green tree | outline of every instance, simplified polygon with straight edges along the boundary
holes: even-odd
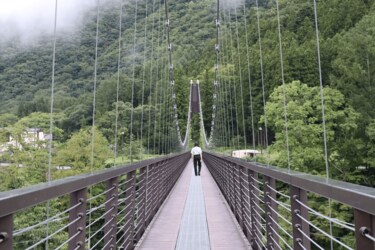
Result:
[[[85,128],[74,134],[72,136],[67,142],[58,149],[56,158],[54,160],[55,164],[61,166],[70,166],[72,171],[66,171],[66,174],[61,172],[66,170],[56,171],[55,175],[61,178],[60,174],[67,175],[71,175],[88,172],[92,169],[92,170],[96,170],[105,168],[105,162],[108,158],[112,156],[109,147],[108,142],[100,131],[96,128],[94,128],[94,144],[93,151],[94,155],[93,162],[91,161],[92,149],[92,137],[91,128]]]
[[[290,164],[292,169],[309,172],[317,171],[319,173],[324,174],[325,165],[324,160],[323,134],[321,100],[319,87],[311,87],[298,81],[295,81],[285,85],[286,110],[287,116],[288,139],[290,156]],[[330,163],[345,172],[354,166],[350,165],[356,159],[349,159],[343,154],[347,153],[340,147],[345,143],[354,137],[359,115],[350,106],[346,104],[344,97],[339,91],[327,87],[323,89],[325,101],[325,118],[328,150],[330,151]],[[274,164],[281,167],[285,167],[288,165],[286,141],[286,126],[284,116],[284,87],[280,86],[274,90],[266,107],[268,124],[270,129],[274,131],[275,135],[275,140],[270,148],[270,152],[276,155],[272,160]],[[334,157],[336,155],[349,161],[345,164],[341,163],[339,166]],[[345,140],[340,138],[345,135]]]

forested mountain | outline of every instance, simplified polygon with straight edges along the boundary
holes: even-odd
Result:
[[[262,150],[262,154],[249,160],[319,175],[337,179],[375,187],[375,0],[317,0],[317,22],[320,32],[316,32],[314,0],[278,0],[278,7],[275,0],[220,1],[218,74],[219,90],[216,102],[213,98],[216,55],[216,0],[168,1],[171,44],[178,117],[181,134],[185,135],[188,107],[189,80],[199,80],[206,133],[210,134],[213,107],[216,103],[216,125],[214,135],[214,150],[227,153],[235,149],[251,148]],[[170,153],[178,149],[169,76],[170,68],[168,55],[167,30],[164,1],[148,0],[121,1],[111,0],[102,0],[98,9],[93,5],[84,12],[80,22],[68,29],[63,29],[57,24],[55,55],[55,64],[53,68],[54,36],[50,31],[27,39],[21,34],[0,36],[0,192],[47,181],[50,169],[52,180]],[[25,212],[17,214],[15,229],[25,228],[44,216],[46,206],[40,205],[33,208],[33,219]],[[353,222],[353,212],[345,206],[332,201],[332,217]],[[324,198],[309,195],[309,205],[324,214],[329,214]],[[354,246],[354,235],[336,227],[334,234],[349,246]],[[192,140],[201,140],[198,114],[192,117]],[[44,229],[25,235],[21,242],[27,242],[45,234]],[[315,240],[328,249],[330,242],[320,234],[314,233]],[[53,96],[52,126],[53,142],[49,151],[51,101]],[[51,213],[64,202],[69,203],[65,198],[51,203]],[[315,219],[315,223],[328,232],[329,224]],[[50,240],[51,249],[59,242]],[[282,190],[288,192],[287,187],[277,186]],[[52,80],[55,88],[52,96]],[[322,103],[325,111],[323,120]]]
[[[97,9],[86,10],[83,21],[73,29],[57,31],[56,43],[54,104],[53,108],[54,138],[53,165],[68,165],[73,167],[72,174],[88,169],[91,161],[69,158],[69,148],[90,146],[89,131],[93,123],[93,94],[95,88],[95,120],[102,156],[95,165],[99,168],[110,164],[114,149],[126,157],[131,140],[134,145],[134,154],[147,153],[167,153],[175,146],[176,136],[172,119],[170,88],[168,80],[168,61],[164,1],[132,1],[123,3],[121,29],[119,1],[104,1],[99,9],[98,32],[98,46],[96,52],[96,33]],[[268,146],[268,155],[258,159],[282,167],[290,165],[293,169],[321,174],[325,173],[322,123],[319,84],[319,76],[313,0],[297,0],[279,1],[284,81],[286,85],[287,109],[297,111],[288,115],[291,159],[286,159],[282,101],[283,96],[277,12],[275,1],[260,0],[258,13],[256,1],[248,0],[244,11],[242,1],[221,1],[219,42],[220,46],[219,81],[224,94],[235,108],[228,109],[228,103],[220,104],[223,108],[218,114],[219,118],[231,122],[226,129],[238,127],[226,141],[216,134],[216,145],[238,148],[246,141],[248,147]],[[341,179],[374,186],[375,148],[374,78],[375,46],[374,40],[375,12],[373,0],[321,0],[317,7],[319,29],[322,81],[326,92],[328,155],[333,175]],[[51,99],[53,36],[47,33],[27,42],[17,37],[0,42],[0,111],[1,143],[7,141],[9,136],[18,137],[27,128],[38,127],[48,134]],[[210,133],[215,56],[216,26],[216,0],[188,1],[179,0],[169,2],[170,36],[173,47],[173,64],[181,135],[184,134],[187,116],[189,79],[200,79],[205,128]],[[46,168],[47,153],[44,147],[27,149],[40,152],[39,157],[31,157],[22,150],[2,155],[2,161],[11,164],[25,164]],[[34,178],[6,181],[2,190],[46,180],[44,171]],[[261,144],[258,127],[264,127],[267,119],[268,139]],[[243,101],[245,122],[243,127],[240,97]],[[265,95],[267,116],[264,115],[263,88]],[[366,172],[356,169],[365,165]],[[225,133],[222,126],[216,133]],[[119,81],[118,103],[116,86]],[[55,177],[66,175],[58,172]],[[99,58],[95,66],[95,54]],[[22,171],[14,168],[8,171]]]

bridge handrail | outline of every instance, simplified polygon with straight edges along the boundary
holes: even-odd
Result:
[[[95,241],[94,247],[102,243],[115,249],[117,245],[126,249],[134,249],[134,244],[138,242],[182,172],[190,157],[189,152],[171,155],[143,161],[133,164],[115,168],[103,170],[90,174],[79,175],[20,189],[0,193],[0,249],[13,249],[13,241],[36,229],[46,225],[48,231],[48,223],[53,223],[57,221],[69,220],[54,232],[41,239],[22,241],[30,250],[47,242],[52,237],[63,232],[70,238],[62,243],[60,238],[56,238],[55,243],[61,244],[59,248],[68,246],[68,249],[85,249],[85,242]],[[47,219],[43,219],[35,224],[33,220],[29,222],[23,221],[22,225],[27,224],[25,228],[14,229],[14,222],[18,213],[30,207],[33,208],[43,203],[55,199],[64,197],[63,206],[55,208],[53,217],[47,212]],[[105,234],[101,239],[97,232],[90,234],[92,225],[96,227],[99,223]],[[91,221],[91,216],[95,212],[95,220]],[[94,190],[101,192],[95,194],[88,190]],[[84,232],[89,228],[89,233]],[[94,207],[90,206],[94,202]],[[29,243],[34,244],[30,247]],[[68,201],[70,197],[70,206]],[[31,223],[35,225],[27,225]]]
[[[165,156],[147,160],[114,168],[97,171],[92,174],[89,173],[65,178],[53,181],[49,183],[43,183],[27,187],[4,192],[0,192],[0,218],[31,206],[33,206],[56,197],[57,197],[74,192],[83,188],[89,186],[105,181],[118,176],[123,175],[146,166],[151,165],[164,160],[174,158],[179,156],[182,154],[175,154],[171,156]]]
[[[375,249],[375,188],[368,187],[308,174],[242,160],[211,152],[203,152],[203,159],[218,185],[247,238],[254,249],[273,248],[274,244],[281,249],[285,247],[298,250],[310,249],[312,243],[321,249],[325,249],[315,241],[315,235],[310,233],[310,227],[318,231],[331,241],[331,245],[335,243],[347,249],[354,249],[333,235],[332,224],[355,233],[355,246],[356,250],[367,249]],[[354,222],[353,224],[331,217],[331,210],[327,216],[314,209],[312,203],[310,208],[308,200],[308,191],[318,196],[327,198],[329,203],[333,200],[349,206],[353,209]],[[326,221],[329,225],[331,234],[326,232],[315,225],[309,220],[309,216],[317,217]],[[283,219],[290,231],[286,231],[277,220]],[[282,233],[291,238],[286,240],[282,237]],[[289,191],[285,189],[284,183],[288,185]],[[291,221],[284,216],[288,213]],[[277,181],[283,185],[276,185]],[[282,209],[280,214],[277,209]],[[279,243],[284,244],[282,248]],[[279,191],[280,187],[284,190]]]
[[[252,170],[256,172],[276,179],[290,185],[324,196],[324,197],[333,199],[369,213],[375,214],[375,188],[368,187],[342,181],[330,179],[327,179],[323,177],[300,172],[272,166],[268,166],[261,164],[251,162],[247,162],[240,159],[209,152],[204,152],[207,154],[222,158],[241,166]]]

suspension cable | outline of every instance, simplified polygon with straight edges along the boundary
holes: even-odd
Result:
[[[143,69],[142,84],[142,88],[141,107],[142,111],[141,112],[141,119],[140,138],[140,160],[144,159],[143,158],[143,130],[144,124],[143,126],[144,114],[144,103],[145,87],[146,67],[147,47],[147,37],[148,11],[148,7],[147,0],[145,0],[145,15],[144,34],[144,52]]]
[[[50,183],[52,178],[51,179],[52,158],[52,154],[53,132],[53,123],[54,119],[53,118],[54,102],[54,98],[55,76],[55,72],[56,50],[57,30],[57,26],[58,4],[58,0],[56,0],[55,3],[54,23],[53,40],[53,45],[52,66],[52,71],[51,92],[50,114],[50,126],[49,131],[50,135],[48,147],[48,183]],[[47,204],[47,210],[46,212],[47,220],[49,219],[50,211],[50,201],[48,201]],[[50,236],[49,235],[49,224],[47,221],[46,232],[46,237]]]
[[[94,77],[93,98],[93,107],[92,118],[93,116],[92,122],[91,143],[91,156],[90,173],[93,174],[94,156],[94,147],[95,133],[94,135],[95,129],[94,131],[95,125],[96,101],[97,76],[98,51],[99,29],[99,18],[100,0],[97,0],[96,24],[95,53],[94,73]],[[88,232],[89,238],[91,235],[91,227],[89,227]],[[90,197],[92,194],[92,187],[90,187],[89,191]],[[91,223],[91,218],[92,220],[91,212],[89,215],[89,223]],[[90,211],[92,207],[92,203],[90,200],[89,205]],[[91,243],[91,239],[88,242],[88,247],[90,247]]]
[[[233,42],[232,32],[231,17],[231,12],[229,7],[228,12],[228,18],[227,16],[228,21],[230,42],[229,46],[230,48],[229,52],[230,50],[231,59],[230,59],[233,66],[232,69],[233,90],[235,107],[236,127],[237,147],[237,149],[240,149],[240,145],[239,136],[240,136],[238,120],[239,114],[238,116],[237,93],[237,89],[235,69],[235,64],[233,48],[234,47]],[[224,20],[225,18],[225,10],[224,12]]]
[[[177,102],[174,87],[175,82],[174,79],[174,66],[172,60],[172,53],[173,49],[172,44],[170,40],[170,21],[168,13],[168,1],[164,0],[165,13],[165,17],[167,30],[167,46],[169,53],[168,52],[169,64],[169,78],[172,96],[172,98],[173,106],[177,108],[174,109],[175,117],[175,121],[176,129],[181,149],[182,148],[186,148],[188,140],[187,138],[188,133],[186,133],[184,140],[185,141],[182,141],[178,121]],[[186,132],[188,132],[188,129],[190,122],[188,119],[187,124]]]
[[[156,81],[155,92],[155,106],[154,123],[154,131],[153,138],[154,138],[153,142],[154,154],[158,154],[156,152],[156,133],[157,129],[156,128],[158,124],[157,123],[157,114],[161,112],[160,111],[157,107],[158,105],[158,91],[159,73],[159,60],[157,60],[156,63],[156,78],[155,83]],[[161,20],[160,22],[161,14],[161,3],[159,3],[158,18],[158,19],[157,44],[158,48],[160,45],[160,26]],[[159,54],[156,58],[160,58]]]
[[[122,8],[123,10],[123,5],[122,0],[120,0],[119,28],[118,49],[118,57],[117,74],[116,95],[116,102],[115,111],[116,115],[115,120],[115,135],[114,156],[114,166],[116,169],[117,165],[118,137],[118,128],[119,108],[119,96],[120,76],[121,55],[122,37],[122,17],[123,13]]]
[[[149,105],[148,124],[148,128],[147,147],[147,154],[150,154],[150,146],[151,126],[151,114],[152,98],[153,74],[153,70],[154,50],[154,36],[155,16],[155,1],[157,0],[153,0],[153,12],[151,40],[151,55],[150,70],[149,75],[150,73],[149,80]]]
[[[271,164],[270,163],[270,160],[268,150],[268,132],[267,121],[266,102],[265,83],[264,78],[263,61],[263,57],[262,42],[261,37],[260,22],[259,9],[258,0],[256,0],[256,5],[257,27],[258,35],[259,49],[260,65],[262,89],[263,104],[264,120],[265,132],[266,150],[267,158],[266,156],[267,161],[267,165]]]
[[[227,99],[226,90],[225,92],[226,87],[225,74],[219,76],[221,76],[221,83],[219,91],[220,89],[221,91],[221,103],[220,108],[221,106],[222,112],[224,117],[222,117],[223,131],[224,129],[225,146],[229,147],[229,133],[230,135],[229,129],[230,125],[228,117],[229,117],[229,112],[227,109],[227,105],[224,105],[224,103],[227,103]],[[221,52],[220,63],[222,65],[224,65],[224,56],[225,52],[223,52],[222,54]],[[222,46],[224,51],[225,47],[223,46]],[[223,40],[222,37],[221,35],[221,40]],[[221,44],[225,45],[222,43],[221,43]]]
[[[242,81],[241,65],[240,48],[239,34],[238,27],[237,8],[234,8],[235,16],[235,23],[236,35],[237,45],[238,63],[238,69],[240,85],[241,101],[242,117],[244,141],[244,148],[247,149],[246,129],[245,123],[244,104],[243,90]]]
[[[317,5],[316,0],[314,0],[314,16],[315,26],[316,40],[316,44],[318,60],[319,81],[320,89],[321,102],[322,116],[323,135],[324,141],[324,155],[326,171],[326,180],[328,183],[329,179],[329,167],[328,158],[327,139],[326,126],[325,111],[325,107],[324,94],[322,77],[321,60],[320,46],[319,37],[318,18],[317,11]],[[328,199],[329,205],[329,216],[331,219],[332,215],[331,204],[331,200],[330,198]],[[331,237],[333,232],[332,226],[332,223],[331,220],[329,224],[330,226],[330,231]],[[333,242],[331,238],[331,249],[333,249]]]
[[[290,154],[289,143],[288,128],[287,111],[286,104],[287,106],[286,94],[286,90],[284,74],[283,55],[282,43],[281,32],[280,16],[279,5],[278,0],[276,0],[277,15],[278,27],[278,33],[279,47],[280,59],[281,75],[281,79],[283,88],[284,106],[284,118],[285,122],[286,142],[287,153],[288,165],[288,172],[290,172]]]
[[[137,30],[137,24],[138,4],[138,0],[135,0],[134,20],[134,27],[133,46],[133,68],[132,79],[133,77],[131,88],[131,117],[130,130],[129,137],[130,135],[129,149],[129,153],[130,161],[132,164],[133,160],[132,148],[133,136],[133,126],[134,106],[134,95],[135,75],[135,68],[136,50]]]
[[[244,24],[245,34],[246,54],[247,61],[248,79],[249,91],[250,111],[251,118],[252,134],[252,141],[253,149],[255,149],[255,134],[254,119],[253,102],[252,83],[251,78],[250,59],[250,53],[248,43],[248,34],[247,27],[246,8],[246,1],[244,0],[243,5],[243,14]],[[256,153],[255,155],[255,161],[256,159]]]
[[[234,134],[234,125],[233,121],[234,121],[233,115],[232,102],[231,88],[227,85],[230,85],[230,74],[228,58],[229,58],[228,53],[228,45],[229,47],[226,37],[227,37],[226,30],[228,29],[225,29],[224,28],[222,37],[224,42],[223,41],[223,45],[225,41],[225,47],[226,49],[224,57],[226,62],[227,72],[227,78],[228,84],[224,84],[226,93],[229,93],[229,100],[227,100],[230,104],[231,105],[227,105],[230,112],[231,118],[228,122],[231,129],[231,134],[232,138],[230,141],[232,145],[233,149],[234,147],[234,140],[233,142]],[[223,20],[225,21],[225,14]],[[224,11],[223,11],[224,13],[226,12]],[[228,90],[229,88],[229,92]]]

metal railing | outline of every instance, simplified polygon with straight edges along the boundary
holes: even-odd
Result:
[[[139,240],[184,169],[190,157],[189,153],[181,154],[144,161],[128,166],[105,170],[98,173],[75,176],[27,188],[0,193],[0,249],[123,249],[132,249]]]
[[[203,159],[222,192],[238,222],[253,249],[293,249],[297,250],[304,249],[375,249],[375,189],[298,172],[251,163],[217,154],[204,152]],[[333,215],[339,215],[342,209],[341,215],[346,215],[346,222],[342,217],[338,218]]]

